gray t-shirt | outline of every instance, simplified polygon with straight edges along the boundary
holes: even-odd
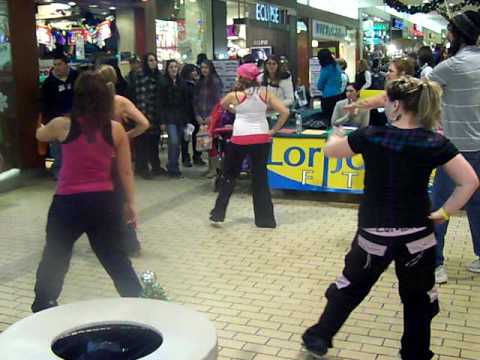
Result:
[[[468,46],[459,51],[456,55],[438,64],[428,76],[428,79],[435,81],[441,85],[444,91],[442,99],[443,111],[443,123],[444,133],[459,150],[465,152],[480,151],[480,47]]]
[[[337,126],[346,126],[365,127],[369,125],[370,111],[360,110],[355,114],[347,113],[342,109],[349,104],[348,98],[343,100],[339,101],[335,105],[334,111],[332,115],[331,121],[332,125]]]

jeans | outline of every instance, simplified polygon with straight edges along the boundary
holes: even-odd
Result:
[[[160,134],[145,133],[134,139],[135,153],[135,168],[136,172],[140,174],[145,174],[150,172],[149,165],[150,165],[152,171],[158,171],[161,166],[159,155]]]
[[[54,141],[49,143],[50,153],[50,155],[53,159],[53,163],[51,169],[53,174],[57,179],[61,166],[62,160],[61,143],[57,141]]]
[[[225,215],[229,200],[234,190],[236,177],[240,174],[243,162],[248,154],[251,158],[252,183],[255,224],[258,226],[267,226],[265,225],[275,226],[274,210],[268,183],[267,164],[271,143],[247,145],[238,145],[231,143],[227,146],[224,168],[224,173],[221,180],[219,193],[213,211],[218,217],[223,218]]]
[[[168,155],[167,170],[172,173],[176,173],[180,172],[179,167],[179,158],[181,147],[182,140],[184,135],[184,126],[176,124],[167,124],[168,142]]]
[[[437,171],[434,182],[432,193],[432,205],[434,211],[443,206],[444,204],[454,191],[455,185],[454,183],[441,166]],[[480,194],[477,190],[465,206],[470,228],[474,252],[477,257],[480,257]],[[435,236],[437,241],[436,256],[436,266],[444,265],[444,252],[445,237],[448,227],[448,222],[435,226]],[[462,154],[474,169],[478,176],[480,176],[480,152],[463,152]]]
[[[196,151],[197,135],[199,131],[200,127],[198,122],[196,121],[191,124],[193,124],[195,128],[192,134],[192,139],[193,157],[193,161],[201,159],[201,152]],[[185,162],[190,160],[189,147],[189,142],[185,141],[182,135],[182,162]]]
[[[332,340],[353,311],[369,293],[373,286],[392,261],[394,261],[396,274],[399,281],[399,292],[403,307],[403,335],[401,341],[401,355],[403,360],[430,360],[434,354],[430,351],[431,323],[433,317],[439,313],[438,297],[435,287],[434,265],[435,257],[435,247],[428,244],[423,246],[424,240],[432,235],[432,229],[427,229],[420,233],[393,238],[376,236],[361,231],[355,236],[350,251],[346,256],[344,270],[335,283],[332,283],[326,291],[327,305],[317,324],[310,327],[303,336],[304,342],[314,341],[319,338],[327,342],[328,347],[332,347]]]
[[[48,214],[46,244],[44,248],[42,258],[36,274],[35,299],[32,305],[32,311],[37,312],[49,307],[49,304],[56,302],[62,290],[65,276],[68,270],[75,242],[83,233],[87,234],[91,247],[100,262],[112,279],[119,294],[124,297],[136,297],[142,295],[142,288],[130,261],[124,251],[119,241],[124,222],[115,194],[111,192],[98,192],[94,193],[83,193],[71,195],[55,195]]]

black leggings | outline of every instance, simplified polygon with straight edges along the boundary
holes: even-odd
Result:
[[[142,288],[130,261],[120,245],[119,241],[124,223],[117,201],[113,192],[94,192],[71,195],[55,195],[48,214],[46,243],[36,276],[35,293],[35,301],[31,308],[34,312],[47,308],[49,303],[56,302],[62,290],[64,279],[69,267],[74,244],[81,235],[86,233],[93,251],[105,269],[112,279],[119,294],[124,297],[139,297],[142,293]]]
[[[392,261],[395,261],[395,268],[399,283],[399,293],[404,309],[404,329],[401,341],[401,354],[403,360],[430,360],[434,354],[430,351],[431,323],[432,319],[439,311],[438,299],[435,287],[435,242],[431,228],[415,234],[398,237],[382,237],[360,231],[355,237],[351,248],[345,259],[345,266],[342,274],[337,279],[326,291],[327,305],[318,323],[307,330],[303,339],[319,337],[328,342],[332,347],[332,338],[340,329],[351,313],[363,300],[369,293],[373,286]]]
[[[225,214],[229,201],[235,186],[235,180],[240,173],[243,160],[249,154],[251,161],[253,199],[255,222],[258,226],[273,225],[275,221],[273,207],[270,190],[268,185],[267,164],[270,148],[270,143],[248,145],[238,145],[230,143],[227,148],[224,169],[224,173],[221,180],[219,193],[215,205],[214,212],[222,218]]]

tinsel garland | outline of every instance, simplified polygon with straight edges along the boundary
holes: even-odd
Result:
[[[384,0],[385,4],[394,9],[398,11],[411,14],[420,13],[428,13],[433,11],[437,11],[444,16],[448,15],[449,12],[452,13],[460,11],[464,8],[470,5],[475,6],[480,6],[480,0],[464,0],[452,6],[448,5],[448,10],[447,12],[445,0],[432,0],[428,3],[426,3],[419,5],[407,5],[401,1],[397,0]],[[448,0],[449,3],[452,0]]]

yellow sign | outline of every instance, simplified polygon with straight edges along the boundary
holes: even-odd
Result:
[[[352,192],[356,192],[360,193],[363,192],[364,184],[364,163],[361,155],[355,155],[353,158],[339,159],[328,158],[328,167],[327,188],[334,190]]]
[[[324,170],[324,160],[323,149],[326,143],[326,139],[316,138],[282,138],[278,137],[273,139],[271,158],[268,167],[270,174],[270,181],[273,177],[278,180],[276,184],[291,184],[286,188],[295,188],[299,186],[308,186],[319,187],[323,186]]]

